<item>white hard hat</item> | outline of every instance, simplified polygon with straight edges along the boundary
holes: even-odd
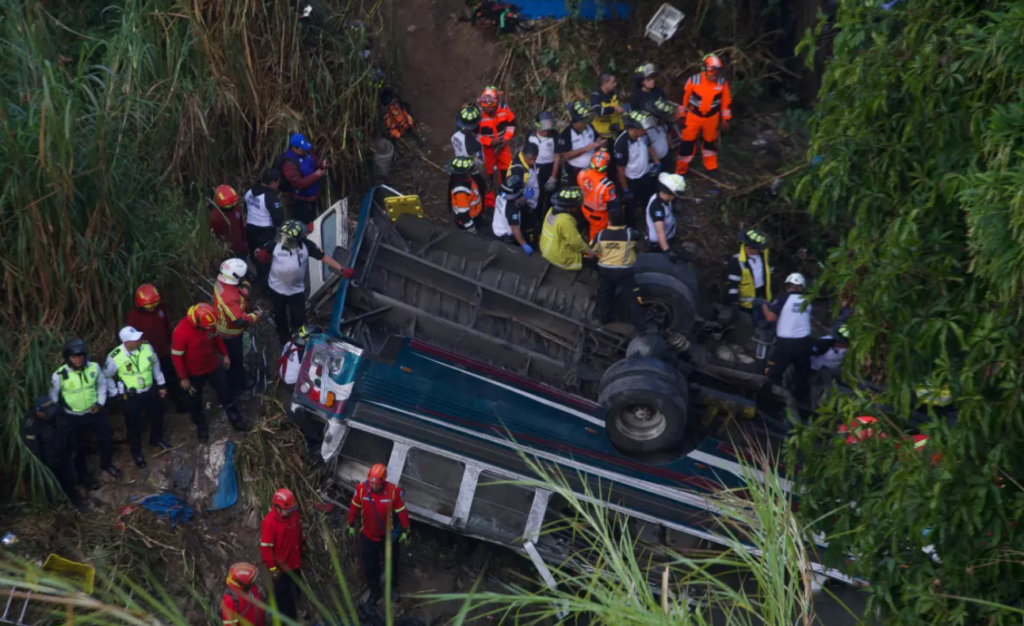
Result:
[[[787,276],[785,280],[785,284],[791,284],[802,287],[806,286],[806,279],[801,273],[797,272],[798,273],[793,273]]]
[[[671,193],[677,197],[681,197],[686,189],[686,184],[685,179],[682,175],[671,173],[661,173],[658,177],[658,183]]]
[[[233,258],[224,261],[220,267],[218,278],[219,281],[229,285],[237,285],[246,275],[248,271],[248,265],[243,259]]]
[[[119,337],[122,342],[135,341],[142,339],[143,333],[131,326],[126,326],[120,330]]]

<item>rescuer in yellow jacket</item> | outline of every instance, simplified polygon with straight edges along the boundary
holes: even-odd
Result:
[[[771,279],[771,271],[767,246],[767,237],[757,230],[749,229],[741,234],[741,249],[730,260],[728,274],[730,285],[728,293],[730,303],[739,306],[741,310],[753,313],[756,322],[762,319],[761,308],[753,305],[756,297],[767,301],[772,300]]]
[[[582,201],[582,193],[577,187],[568,187],[558,192],[553,201],[553,208],[549,210],[544,220],[540,240],[540,248],[544,258],[557,267],[573,271],[581,269],[583,255],[592,256],[590,248],[579,233],[576,220],[572,212],[580,208]]]

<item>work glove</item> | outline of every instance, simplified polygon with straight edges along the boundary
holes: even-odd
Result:
[[[524,195],[524,199],[528,200],[533,198],[535,194],[535,190],[531,187],[526,189],[525,190]]]
[[[353,526],[349,526],[347,529],[347,535],[349,539],[353,539],[355,537],[356,533],[356,528]]]
[[[544,186],[544,190],[549,193],[555,191],[557,184],[557,182],[554,177],[550,177],[546,182]]]
[[[307,225],[307,233],[310,234],[312,233],[314,228],[314,224],[312,222],[308,224]]]
[[[279,568],[275,567],[274,568],[270,568],[270,574],[273,580],[275,580],[279,579],[281,575],[281,571]]]
[[[355,269],[348,267],[344,267],[341,271],[342,276],[347,279],[352,279],[355,274]]]
[[[272,256],[270,252],[263,248],[261,248],[255,252],[256,259],[259,263],[266,264],[272,262]]]
[[[408,531],[406,530],[401,533],[399,539],[399,543],[404,547],[408,547],[410,543],[411,537]]]
[[[522,246],[523,251],[524,251],[527,256],[531,256],[533,254],[534,250],[528,243],[524,243]]]
[[[674,263],[680,261],[679,256],[677,252],[671,248],[662,251],[668,259]]]
[[[649,163],[646,175],[654,175],[658,173],[660,169],[660,163],[656,162]]]

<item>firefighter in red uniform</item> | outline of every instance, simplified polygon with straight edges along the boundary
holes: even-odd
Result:
[[[500,103],[497,89],[491,85],[484,90],[478,101],[482,112],[477,139],[482,146],[484,158],[484,166],[486,174],[492,177],[491,186],[485,198],[485,206],[493,209],[496,190],[500,188],[506,172],[511,165],[512,159],[509,144],[515,132],[515,115],[504,103]]]
[[[266,626],[266,618],[261,605],[265,603],[255,582],[258,572],[255,565],[245,562],[239,562],[231,566],[226,582],[228,588],[221,598],[221,614],[223,626]]]
[[[165,376],[167,389],[175,402],[178,414],[187,412],[188,408],[184,401],[184,396],[178,385],[177,374],[171,358],[171,339],[173,328],[170,318],[161,299],[161,295],[154,285],[146,283],[141,285],[134,294],[134,307],[129,311],[125,325],[134,327],[143,333],[143,339],[149,343],[159,359],[161,370]]]
[[[403,490],[395,484],[386,481],[387,473],[386,466],[378,463],[371,467],[366,481],[357,485],[348,514],[348,536],[354,538],[356,530],[355,523],[357,515],[361,516],[362,530],[360,541],[360,553],[365,579],[370,591],[369,605],[373,606],[382,596],[381,585],[381,564],[385,555],[385,539],[388,532],[392,532],[392,538],[407,546],[409,542],[409,518],[403,498]],[[399,581],[397,550],[392,547],[392,588],[397,590]],[[396,528],[392,516],[397,516],[400,527]]]
[[[695,155],[698,142],[700,141],[704,166],[707,171],[714,172],[718,167],[718,145],[719,129],[728,130],[729,122],[732,116],[731,109],[731,94],[728,83],[721,74],[722,62],[716,55],[706,55],[703,61],[704,71],[689,78],[685,86],[682,104],[685,116],[685,123],[681,136],[681,144],[676,166],[676,174],[686,175],[691,161]]]
[[[278,610],[283,615],[295,619],[297,613],[296,600],[298,589],[297,581],[301,574],[301,560],[307,549],[295,496],[288,488],[280,488],[273,494],[271,511],[262,520],[260,546],[262,559],[273,579],[273,591]]]

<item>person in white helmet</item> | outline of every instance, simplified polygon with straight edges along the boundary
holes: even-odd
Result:
[[[769,357],[766,374],[770,383],[774,385],[781,385],[785,372],[791,365],[794,369],[790,391],[797,400],[806,403],[810,402],[810,386],[811,314],[811,303],[805,300],[803,293],[806,287],[806,279],[801,273],[791,273],[785,280],[786,292],[769,304],[762,304],[762,311],[767,321],[776,323],[776,342],[773,350]]]
[[[648,200],[645,212],[648,252],[662,252],[674,261],[677,255],[670,245],[675,237],[677,225],[673,209],[673,204],[675,200],[682,197],[686,189],[686,183],[684,177],[680,175],[667,173],[660,173],[657,180],[657,190]]]
[[[230,362],[227,377],[232,393],[235,397],[244,400],[251,396],[245,389],[245,376],[243,342],[243,333],[246,327],[257,322],[261,314],[259,310],[250,312],[249,292],[250,286],[246,278],[249,269],[245,260],[238,258],[231,258],[221,264],[213,294],[214,306],[217,312],[218,318],[216,327],[227,349]]]

